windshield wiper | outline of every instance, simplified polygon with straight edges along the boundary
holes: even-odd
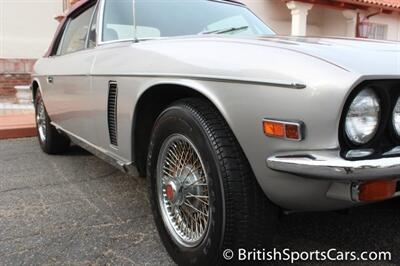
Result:
[[[201,32],[201,34],[220,34],[232,32],[237,31],[245,30],[249,28],[249,26],[243,26],[239,27],[234,27],[222,29],[209,31]]]

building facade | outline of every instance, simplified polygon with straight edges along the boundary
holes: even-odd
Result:
[[[357,37],[400,41],[400,0],[298,0],[294,1],[286,0],[241,0],[250,8],[279,34],[286,35],[330,36],[353,37]]]
[[[9,96],[15,94],[15,86],[22,85],[26,85],[30,83],[30,75],[34,62],[45,53],[56,29],[58,25],[58,21],[54,20],[54,16],[63,12],[64,8],[69,7],[67,1],[55,0],[0,0],[0,96]]]
[[[400,40],[400,0],[263,0],[238,0],[244,3],[280,35],[293,35],[357,37],[390,40]],[[79,0],[0,0],[0,96],[14,94],[14,86],[29,84],[30,75],[34,61],[45,53],[58,25],[58,20],[62,19],[63,13]]]

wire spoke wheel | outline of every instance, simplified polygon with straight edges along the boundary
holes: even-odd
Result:
[[[193,143],[183,135],[175,134],[165,140],[161,148],[158,160],[157,173],[157,187],[159,203],[164,224],[175,242],[185,247],[193,247],[198,245],[202,240],[206,234],[210,219],[210,214],[208,180],[200,155]]]
[[[42,142],[45,142],[46,140],[46,132],[47,128],[46,121],[45,110],[44,106],[43,101],[40,101],[37,106],[36,119],[38,129],[39,137]]]

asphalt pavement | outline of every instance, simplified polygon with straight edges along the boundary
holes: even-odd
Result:
[[[0,140],[0,265],[174,265],[161,243],[154,225],[146,193],[145,178],[127,176],[106,163],[80,148],[75,146],[65,155],[50,156],[42,153],[35,138],[14,140]],[[289,248],[293,251],[324,250],[332,249],[358,251],[390,251],[392,255],[392,262],[358,262],[351,265],[400,265],[400,199],[353,209],[347,213],[330,212],[318,213],[300,213],[282,217],[275,246],[280,249]],[[316,261],[313,265],[322,265]]]

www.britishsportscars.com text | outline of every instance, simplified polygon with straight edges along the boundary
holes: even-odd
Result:
[[[363,251],[359,252],[355,251],[343,251],[333,248],[321,251],[320,250],[306,251],[297,251],[287,248],[279,250],[275,248],[271,250],[261,249],[256,249],[248,250],[239,248],[238,250],[227,249],[223,251],[223,258],[228,261],[232,260],[241,261],[280,261],[294,263],[301,261],[305,262],[308,261],[331,261],[335,262],[346,261],[392,261],[392,254],[388,251]]]

